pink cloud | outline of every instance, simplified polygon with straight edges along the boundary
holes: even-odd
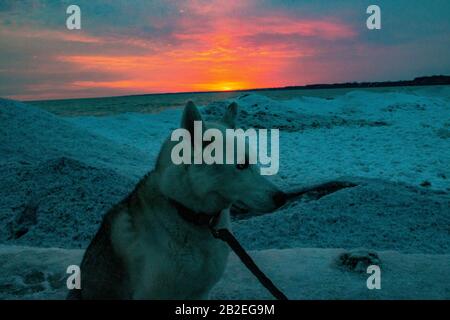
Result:
[[[358,35],[351,27],[339,21],[326,19],[302,19],[280,12],[261,14],[246,18],[244,12],[250,8],[254,2],[229,1],[220,1],[220,5],[216,1],[191,1],[187,7],[180,7],[180,17],[176,21],[152,20],[152,26],[161,28],[173,22],[173,32],[169,34],[173,41],[160,41],[143,36],[135,35],[128,37],[121,35],[96,36],[85,33],[46,30],[9,30],[9,36],[20,38],[45,39],[51,38],[59,41],[82,43],[90,48],[90,53],[86,53],[74,46],[50,59],[65,66],[65,72],[90,72],[105,75],[105,79],[78,78],[66,83],[68,95],[74,90],[91,89],[108,89],[131,93],[190,91],[207,90],[228,90],[301,84],[309,82],[307,75],[291,72],[301,66],[302,59],[313,57],[324,50],[317,40],[328,42],[354,38]],[[112,44],[121,48],[119,53],[107,50]],[[140,49],[139,53],[129,51],[136,48]],[[117,78],[111,79],[112,73]],[[316,40],[314,44],[309,39]]]

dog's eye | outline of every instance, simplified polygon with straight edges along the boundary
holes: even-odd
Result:
[[[238,170],[243,170],[249,167],[249,163],[247,162],[243,163],[245,164],[237,164],[236,167]]]

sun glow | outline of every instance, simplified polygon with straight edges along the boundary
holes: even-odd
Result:
[[[223,13],[223,1],[220,6],[191,3],[186,9],[190,14],[183,14],[172,21],[168,29],[164,21],[154,22],[157,32],[150,28],[146,29],[151,36],[145,33],[125,37],[122,33],[92,34],[86,32],[82,34],[50,33],[45,29],[32,33],[32,40],[52,39],[54,47],[66,46],[71,50],[62,50],[51,56],[51,64],[42,64],[41,71],[46,77],[50,75],[71,74],[64,82],[51,82],[44,90],[40,83],[27,85],[30,91],[43,97],[110,95],[173,92],[208,91],[229,91],[305,84],[323,78],[324,68],[317,68],[310,62],[323,53],[321,47],[317,45],[320,39],[327,42],[355,37],[356,33],[351,27],[338,21],[323,19],[301,19],[288,13],[278,12],[246,19],[233,14],[237,8],[249,6],[243,2],[231,1],[226,3],[230,14]],[[18,34],[4,34],[9,39],[20,37],[31,38],[25,30]],[[310,64],[314,72],[305,69]]]
[[[182,19],[180,23],[183,27],[181,32],[173,33],[178,45],[165,47],[151,46],[151,52],[145,50],[146,54],[124,54],[106,55],[102,54],[78,55],[63,55],[56,57],[59,61],[77,66],[78,70],[85,72],[94,71],[111,74],[107,79],[84,79],[72,82],[71,86],[75,88],[103,88],[131,93],[154,92],[219,91],[229,91],[297,84],[302,84],[308,81],[305,74],[292,72],[290,67],[303,59],[310,58],[317,54],[317,49],[306,44],[299,44],[279,40],[278,37],[290,37],[301,34],[307,37],[311,36],[324,38],[343,37],[353,37],[353,31],[346,26],[338,23],[315,20],[298,20],[285,16],[274,16],[259,18],[260,23],[233,20],[234,18],[220,16],[207,28],[198,28],[195,21]]]
[[[216,82],[201,84],[197,84],[196,88],[201,91],[231,91],[248,89],[252,88],[250,87],[252,86],[245,82],[219,81],[221,82]]]

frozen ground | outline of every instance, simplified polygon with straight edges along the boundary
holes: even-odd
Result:
[[[421,88],[408,92],[371,93],[356,91],[331,99],[303,97],[289,100],[278,101],[256,94],[243,94],[233,99],[240,105],[239,124],[243,127],[280,128],[280,174],[275,180],[282,188],[289,189],[335,179],[351,180],[358,186],[344,189],[321,198],[295,202],[269,215],[234,221],[233,228],[237,236],[247,248],[273,271],[273,276],[282,283],[293,282],[286,290],[295,298],[449,298],[450,275],[442,271],[450,251],[450,87],[428,89]],[[130,191],[136,181],[152,167],[162,141],[172,129],[178,126],[181,110],[173,109],[150,115],[133,113],[102,117],[88,117],[62,118],[22,103],[0,99],[0,244],[0,265],[2,270],[15,270],[0,277],[0,298],[58,297],[57,288],[37,286],[20,279],[21,286],[10,282],[12,278],[48,263],[59,267],[70,256],[79,257],[81,251],[71,250],[29,248],[35,257],[27,262],[23,252],[12,245],[33,247],[86,248],[106,210]],[[384,268],[395,270],[385,276],[386,287],[377,294],[361,289],[359,279],[368,277],[348,274],[328,265],[340,250],[349,250],[360,247],[369,248],[380,255]],[[226,276],[224,282],[230,284],[225,291],[216,290],[213,296],[234,298],[265,297],[265,293],[251,280],[231,280]],[[229,100],[210,104],[201,109],[206,118],[218,117]],[[329,283],[333,275],[347,284],[335,290]],[[241,267],[233,259],[228,272]],[[289,270],[273,267],[278,263],[289,266]],[[24,264],[24,270],[10,267],[16,263]],[[400,261],[412,261],[406,266],[400,266]],[[312,276],[315,267],[323,271]]]
[[[393,251],[382,251],[376,253],[363,249],[349,251],[341,249],[332,249],[296,248],[294,249],[271,249],[249,252],[254,258],[256,262],[280,289],[291,299],[450,299],[450,283],[447,278],[450,267],[450,255],[403,254]],[[65,273],[67,266],[74,264],[79,265],[84,250],[68,249],[22,247],[0,245],[0,291],[5,299],[64,299],[68,291],[66,285],[67,274]],[[222,279],[211,292],[211,299],[273,299],[266,290],[242,264],[235,255],[231,255],[227,269]],[[381,290],[368,290],[366,283],[369,275],[365,272],[367,266],[372,263],[380,265],[382,269],[381,280]]]
[[[366,258],[372,251],[363,249],[349,251],[340,249],[295,248],[282,250],[270,249],[250,252],[259,266],[264,270],[274,283],[291,299],[450,299],[450,283],[448,273],[450,266],[450,255],[401,254],[395,251],[381,251],[376,253],[376,258],[372,260]],[[242,264],[233,254],[224,276],[212,292],[211,297],[219,299],[273,299],[267,291]],[[367,290],[367,280],[369,276],[366,272],[367,264],[376,264],[381,266],[381,290]]]

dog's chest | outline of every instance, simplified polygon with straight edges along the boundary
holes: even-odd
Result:
[[[226,266],[229,250],[225,243],[212,237],[207,229],[200,231],[188,225],[182,223],[169,230],[161,228],[148,230],[140,235],[134,245],[134,258],[131,262],[131,269],[133,273],[135,298],[166,298],[193,299],[206,298],[209,291],[222,275]]]

